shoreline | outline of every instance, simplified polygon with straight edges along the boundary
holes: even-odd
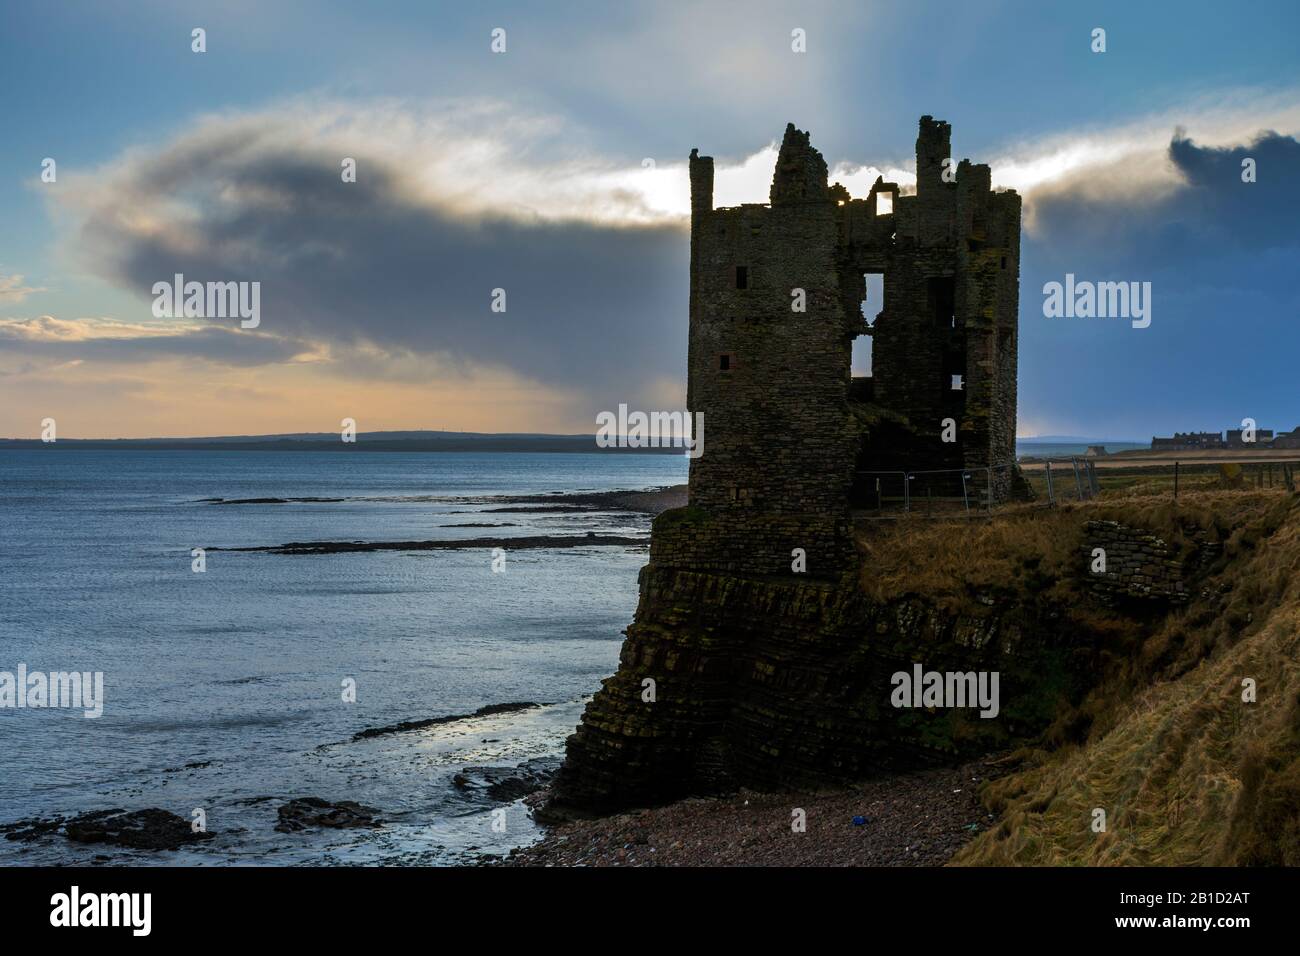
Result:
[[[298,753],[313,763],[333,763],[347,768],[343,778],[332,774],[291,777],[277,771],[248,786],[230,776],[242,772],[227,758],[200,760],[157,771],[125,791],[104,789],[77,806],[53,802],[29,812],[0,815],[0,865],[91,866],[116,865],[175,866],[249,866],[299,864],[360,866],[477,866],[486,854],[501,854],[543,833],[521,801],[548,784],[563,758],[565,737],[580,716],[587,697],[544,703],[524,701],[486,704],[471,712],[446,714],[360,729],[347,737],[317,744]],[[210,829],[195,833],[186,812],[196,804],[208,809]],[[513,823],[506,832],[492,829],[493,813],[505,810]],[[369,780],[352,779],[356,767],[372,768]],[[422,792],[414,806],[403,797]]]
[[[485,857],[482,864],[518,867],[575,866],[936,866],[945,864],[958,850],[998,821],[978,800],[982,784],[1011,771],[993,756],[958,765],[881,776],[846,786],[765,793],[744,790],[724,796],[690,797],[667,805],[548,826],[542,839],[505,857]],[[794,832],[795,810],[805,811],[806,830]],[[547,794],[543,790],[526,801],[535,807]]]

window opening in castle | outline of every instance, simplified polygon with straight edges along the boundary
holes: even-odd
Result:
[[[869,324],[873,324],[877,317],[884,309],[884,273],[864,273],[864,286],[865,292],[861,307],[862,316],[868,320]]]
[[[929,280],[929,292],[936,325],[943,328],[955,328],[955,280],[951,277],[934,277]]]

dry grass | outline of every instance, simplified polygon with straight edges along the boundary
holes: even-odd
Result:
[[[871,528],[859,541],[865,556],[861,585],[865,593],[879,603],[912,594],[921,594],[947,610],[957,610],[973,601],[973,595],[1015,589],[1040,590],[1056,587],[1066,576],[1068,564],[1079,548],[1082,521],[1066,509],[1031,512],[984,521],[949,523],[914,519]]]
[[[1086,520],[1115,520],[1157,531],[1179,554],[1193,547],[1192,531],[1208,533],[1213,540],[1226,542],[1232,534],[1288,500],[1276,492],[1186,495],[1176,503],[1169,499],[1102,500],[1065,504],[1057,508],[1009,507],[989,520],[930,521],[919,517],[872,525],[861,530],[858,543],[865,555],[861,587],[874,600],[885,601],[911,594],[922,594],[951,609],[959,608],[977,594],[1014,591],[1058,599],[1071,599]]]
[[[1221,536],[1224,551],[1197,601],[1169,615],[1117,653],[1100,686],[1081,708],[1090,731],[1084,744],[1038,753],[1031,768],[990,783],[983,796],[1002,821],[954,857],[956,864],[1109,865],[1300,865],[1300,505],[1293,499],[1237,493],[1181,502],[1173,526],[1189,527],[1188,518]],[[1242,679],[1256,680],[1258,702],[1242,702]],[[1106,810],[1106,832],[1092,831],[1094,807]],[[1144,516],[1164,528],[1159,504]],[[1130,511],[1126,523],[1141,524],[1143,516]]]

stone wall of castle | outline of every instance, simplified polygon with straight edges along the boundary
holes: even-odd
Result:
[[[827,166],[804,132],[787,126],[767,204],[713,209],[713,160],[691,154],[692,218],[688,408],[705,413],[707,453],[691,467],[691,502],[703,508],[727,510],[737,524],[756,514],[847,515],[854,470],[914,470],[978,468],[1014,462],[1020,199],[1014,192],[992,192],[989,166],[951,161],[949,124],[922,116],[916,145],[918,177],[916,195],[901,195],[898,185],[878,180],[866,198],[853,199],[842,185],[827,186]],[[850,394],[867,397],[910,429],[909,441],[880,444],[856,428],[847,408]],[[855,385],[850,370],[853,339],[863,333],[873,338],[873,377]],[[877,315],[862,314],[866,273],[883,273],[884,301]],[[1009,496],[1011,470],[997,471],[994,500]],[[943,441],[946,420],[956,423],[955,441]],[[805,310],[791,308],[797,295]]]
[[[688,410],[705,415],[705,453],[690,464],[691,505],[719,516],[724,538],[747,541],[755,559],[735,554],[738,570],[770,574],[766,533],[772,518],[802,518],[810,528],[845,519],[856,451],[855,432],[847,401],[851,343],[838,295],[836,206],[827,199],[825,163],[802,135],[790,129],[779,161],[770,204],[712,209],[712,159],[692,155],[691,321],[688,354]]]

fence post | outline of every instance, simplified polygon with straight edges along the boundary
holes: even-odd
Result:
[[[987,476],[986,503],[986,513],[991,516],[992,500],[992,467],[986,468]]]
[[[1049,505],[1055,504],[1051,470],[1051,463],[1049,459],[1045,464],[1046,480]]]
[[[963,499],[965,510],[968,515],[970,511],[969,504],[967,486],[967,481],[970,476],[969,474],[963,471],[962,476],[962,481]]]
[[[904,475],[904,488],[905,512],[910,512],[910,482],[913,476],[905,472]]]
[[[1176,461],[1175,463],[1174,482],[1174,499],[1177,500],[1179,489],[1180,467],[1180,462]]]
[[[1091,497],[1096,498],[1099,494],[1100,489],[1095,462],[1090,460],[1086,462],[1089,481]]]
[[[1084,500],[1085,496],[1079,471],[1078,460],[1076,456],[1071,459],[1078,497],[1080,501]]]

